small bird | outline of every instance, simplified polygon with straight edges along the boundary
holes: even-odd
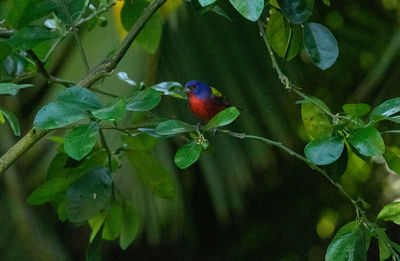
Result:
[[[231,105],[222,95],[219,91],[212,87],[200,81],[192,80],[186,83],[184,90],[189,96],[189,106],[192,112],[197,116],[202,119],[207,121],[214,117],[216,114],[226,108],[231,107]]]

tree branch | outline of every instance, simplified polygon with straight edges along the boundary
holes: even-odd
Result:
[[[167,0],[153,0],[144,11],[118,48],[116,54],[106,59],[88,73],[78,84],[78,86],[89,88],[99,79],[109,74],[115,68],[126,53],[132,43],[151,17]],[[33,128],[0,158],[0,175],[4,173],[19,157],[45,135],[50,131],[48,130],[40,130],[36,128]]]

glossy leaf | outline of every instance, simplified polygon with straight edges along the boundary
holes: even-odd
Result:
[[[400,112],[400,97],[398,98],[394,98],[386,101],[375,108],[371,113],[370,120],[379,121],[387,118],[396,114],[396,113]]]
[[[200,5],[204,7],[215,3],[216,2],[218,1],[216,0],[198,0],[200,4]]]
[[[158,141],[158,139],[144,133],[142,133],[134,136],[122,135],[121,134],[121,138],[124,143],[124,145],[127,149],[134,150],[148,151],[154,148]]]
[[[261,14],[263,10],[264,6],[264,0],[229,0],[230,2],[237,11],[244,17],[249,20],[254,22],[257,21]]]
[[[342,136],[327,137],[316,139],[308,143],[305,147],[304,151],[307,158],[312,162],[317,165],[327,165],[332,163],[339,159],[340,155],[341,155],[344,148],[344,141]]]
[[[99,130],[99,126],[95,122],[88,125],[81,125],[75,128],[69,132],[65,138],[64,147],[67,154],[72,158],[76,160],[80,160],[90,153],[90,152],[96,144],[96,140],[97,134]]]
[[[71,183],[66,179],[61,178],[57,178],[47,182],[36,188],[28,198],[28,204],[33,205],[39,205],[55,200],[64,196],[66,191],[70,185]]]
[[[208,122],[204,128],[204,130],[210,130],[217,127],[225,126],[229,124],[235,120],[239,115],[240,114],[236,107],[230,107],[221,111],[217,114],[209,121]]]
[[[183,90],[183,88],[181,84],[177,82],[161,82],[163,83],[159,83],[152,86],[150,88],[154,89],[160,92],[162,92],[163,95],[170,95],[174,97],[180,98],[187,99],[187,95]]]
[[[106,168],[102,167],[97,167],[90,170],[73,183],[68,190],[66,198],[67,202],[67,208],[69,220],[72,222],[82,222],[87,220],[109,206],[112,195],[112,180],[110,171]]]
[[[148,111],[154,108],[158,105],[161,100],[161,96],[159,92],[153,89],[149,88],[148,88],[141,91],[136,92],[134,95],[127,100],[127,105],[126,109],[130,111]]]
[[[58,94],[56,102],[63,105],[80,112],[88,113],[86,111],[99,109],[103,107],[100,100],[94,93],[87,89],[79,86],[71,87],[65,89]]]
[[[195,141],[192,141],[179,148],[179,149],[176,153],[174,159],[175,164],[180,168],[183,169],[188,167],[197,161],[200,155],[202,146]]]
[[[99,109],[91,112],[94,117],[100,120],[109,121],[115,122],[120,120],[123,119],[126,113],[126,109],[127,105],[125,100],[123,97],[116,100],[112,103],[104,108]]]
[[[23,84],[5,83],[0,83],[0,95],[3,94],[11,95],[15,95],[20,91],[18,90],[25,88],[32,87],[35,85],[29,84]]]
[[[121,204],[119,203],[114,202],[112,205],[111,209],[107,211],[107,216],[105,220],[104,225],[102,232],[102,238],[106,240],[113,240],[117,238],[120,234],[121,233],[121,229],[123,210]]]
[[[386,147],[384,155],[388,168],[393,171],[400,175],[400,149],[397,147]]]
[[[380,261],[384,261],[388,259],[392,254],[391,249],[381,238],[378,238],[379,252]]]
[[[339,182],[341,177],[345,172],[347,168],[348,162],[348,151],[346,146],[344,146],[344,149],[338,160],[328,165],[321,166],[334,181]]]
[[[378,215],[377,218],[378,219],[386,221],[392,221],[397,224],[400,225],[400,202],[395,202],[385,205]]]
[[[18,119],[15,115],[15,114],[9,111],[2,107],[0,107],[1,114],[6,118],[10,125],[14,135],[16,136],[20,136],[21,134],[20,127]]]
[[[130,85],[133,86],[137,86],[136,82],[129,78],[128,74],[125,72],[118,72],[117,75],[120,80],[124,81]]]
[[[310,16],[312,14],[313,4],[314,1],[306,0],[277,0],[278,3],[283,13],[289,20],[295,24],[301,24],[305,22]]]
[[[54,38],[59,36],[58,34],[43,27],[35,26],[31,26],[29,27],[24,27],[20,29],[13,33],[11,37],[7,39],[8,44],[12,46],[17,49],[24,50],[29,50],[43,42]]]
[[[195,128],[195,127],[184,122],[176,120],[167,120],[169,121],[164,121],[159,124],[155,129],[155,134],[162,136],[171,136],[176,134],[189,132],[197,130]]]
[[[336,39],[332,34],[329,29],[322,25],[317,23],[305,23],[303,31],[303,38],[304,46],[308,55],[313,63],[320,69],[324,70],[332,66],[336,60],[339,54],[339,51]]]
[[[154,53],[158,48],[159,43],[161,39],[162,27],[161,15],[157,12],[151,17],[135,40],[136,44],[137,43],[148,52]],[[138,0],[134,1],[125,1],[124,5],[121,11],[121,21],[123,26],[125,30],[129,31],[131,28],[139,18],[144,9],[148,6],[148,2],[144,0]]]
[[[383,154],[385,150],[384,142],[381,136],[378,131],[374,128],[370,126],[370,127],[361,128],[359,129],[351,130],[349,134],[348,140],[357,150],[361,154],[365,156],[379,156]]]
[[[343,110],[348,114],[357,117],[361,117],[365,115],[369,112],[371,108],[368,104],[360,103],[358,104],[347,104],[343,105]]]
[[[366,257],[367,249],[366,234],[364,228],[353,221],[347,224],[340,229],[335,236],[329,246],[326,253],[325,257],[325,261],[362,261],[367,260],[367,255]]]
[[[302,38],[301,27],[296,25],[291,25],[280,12],[272,9],[272,13],[269,18],[266,28],[266,35],[269,41],[272,48],[280,57],[284,57],[286,52],[287,47],[290,37],[291,39],[289,51],[286,59],[290,60],[298,54],[303,47],[302,42]],[[292,36],[290,35],[292,31]]]
[[[315,104],[309,101],[308,101],[301,104],[301,114],[303,123],[308,134],[311,138],[316,139],[324,137],[329,137],[332,135],[333,127],[328,117],[324,111],[319,107]],[[311,98],[327,111],[330,111],[328,107],[320,100],[316,98]]]
[[[127,202],[123,205],[122,221],[121,225],[120,244],[121,249],[125,250],[133,241],[136,237],[139,229],[139,214],[136,209]]]
[[[170,172],[166,170],[164,166],[146,152],[142,151],[125,151],[125,154],[132,166],[133,166],[134,172],[138,178],[151,192],[160,197],[172,200],[175,196],[176,190],[173,176]]]
[[[53,129],[63,127],[76,122],[85,118],[86,115],[87,114],[81,111],[77,111],[66,106],[61,105],[57,103],[50,103],[40,109],[35,118],[34,122],[34,126],[41,129]]]

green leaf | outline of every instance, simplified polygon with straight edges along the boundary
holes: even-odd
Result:
[[[3,94],[11,95],[15,95],[20,91],[18,90],[25,88],[32,87],[35,85],[29,84],[23,84],[5,83],[0,83],[0,95]]]
[[[117,75],[119,79],[127,83],[132,86],[137,86],[137,83],[131,79],[129,77],[127,73],[125,72],[118,72]]]
[[[327,173],[334,181],[339,182],[341,177],[345,172],[347,168],[348,162],[348,151],[346,146],[344,146],[344,149],[339,159],[332,163],[331,164],[322,166],[322,167]]]
[[[351,144],[356,148],[359,153],[365,156],[379,156],[383,154],[385,150],[384,142],[381,136],[377,130],[370,126],[368,127],[352,130],[349,133],[349,137],[347,138],[350,144]]]
[[[85,256],[85,261],[101,261],[102,259],[101,250],[102,240],[100,235],[98,233],[90,243],[87,249]]]
[[[387,221],[392,221],[397,224],[400,225],[400,202],[395,202],[388,204],[385,206],[383,208],[380,212],[377,217],[377,219]]]
[[[368,104],[360,103],[358,104],[347,104],[343,105],[343,110],[348,114],[357,117],[361,117],[365,115],[369,112],[371,108]]]
[[[38,128],[47,130],[52,129],[63,127],[76,122],[85,118],[86,114],[83,112],[75,110],[57,103],[50,103],[40,109],[35,118],[33,125]]]
[[[68,179],[61,178],[57,178],[49,181],[36,188],[28,198],[27,202],[31,205],[39,205],[55,200],[62,198],[67,190],[71,183]]]
[[[158,49],[159,43],[161,39],[162,27],[162,23],[160,14],[157,11],[150,19],[134,41],[137,43],[148,52],[153,53]],[[134,1],[125,1],[124,5],[121,11],[121,21],[123,26],[125,30],[129,31],[139,18],[143,11],[149,4],[146,0],[136,0]]]
[[[104,212],[100,212],[100,213],[93,217],[88,220],[89,226],[91,227],[92,231],[90,235],[90,239],[89,242],[92,243],[94,239],[102,227],[106,218],[107,214],[105,211]]]
[[[398,98],[394,98],[386,101],[378,106],[371,112],[370,121],[376,121],[376,122],[381,120],[386,119],[391,116],[399,112],[400,112],[400,97]]]
[[[142,151],[124,151],[127,158],[132,165],[136,175],[147,188],[153,193],[159,197],[172,200],[175,196],[176,190],[174,180],[172,174],[168,171],[155,159],[146,152]]]
[[[311,138],[316,139],[324,137],[329,137],[332,135],[333,127],[328,117],[324,111],[319,107],[315,104],[310,101],[308,101],[301,104],[301,110],[302,120],[306,130],[308,134]],[[323,107],[329,111],[329,108],[322,101],[318,99],[313,97],[312,99]]]
[[[61,20],[66,24],[71,26],[73,22],[80,16],[84,9],[86,0],[57,0],[57,8],[54,13]]]
[[[304,46],[308,55],[313,63],[320,69],[324,70],[332,66],[336,60],[339,54],[339,51],[336,39],[335,38],[327,27],[317,23],[304,23],[303,38]]]
[[[58,94],[56,102],[63,105],[80,112],[85,112],[86,114],[90,110],[95,110],[99,109],[103,107],[100,100],[94,93],[87,89],[79,86],[71,87],[65,89]]]
[[[393,171],[400,175],[400,149],[397,147],[386,147],[384,155],[388,168]]]
[[[90,170],[73,183],[68,190],[66,198],[67,202],[67,208],[69,220],[72,222],[83,222],[94,216],[102,210],[108,207],[110,204],[112,196],[112,179],[110,171],[106,168],[102,167],[97,167]]]
[[[20,136],[21,135],[19,122],[17,118],[14,113],[11,112],[2,107],[0,107],[0,112],[8,121],[10,125],[14,135],[16,136]]]
[[[194,126],[190,125],[187,123],[177,120],[168,120],[160,123],[155,129],[155,134],[162,136],[171,136],[176,134],[190,132],[196,130]]]
[[[14,28],[19,28],[19,27],[28,25],[31,22],[44,17],[51,13],[57,6],[56,2],[51,0],[13,0],[13,6],[11,10],[9,15],[9,19]]]
[[[81,87],[70,87],[60,92],[55,103],[51,103],[41,108],[37,114],[34,121],[34,126],[43,129],[53,129],[62,127],[76,122],[88,116],[88,111],[99,109],[102,107],[101,103],[98,97],[90,91]]]
[[[278,3],[283,13],[289,20],[295,24],[301,24],[305,22],[310,16],[312,12],[314,1],[306,0],[277,0]]]
[[[341,155],[344,148],[344,141],[342,136],[333,136],[331,137],[327,137],[316,139],[308,143],[305,147],[304,151],[307,158],[312,162],[317,165],[327,165],[332,163],[339,159],[340,155]]]
[[[12,52],[12,47],[8,44],[6,39],[0,39],[0,62],[3,62],[8,55]]]
[[[161,82],[163,83],[159,83],[152,86],[150,88],[157,90],[157,91],[162,92],[163,95],[168,95],[179,98],[187,99],[187,95],[183,90],[183,88],[181,84],[177,82]]]
[[[121,120],[125,116],[126,112],[126,104],[125,97],[124,99],[123,97],[116,100],[112,103],[104,108],[99,109],[91,112],[93,116],[100,120],[102,120],[113,121],[113,122]]]
[[[122,218],[123,212],[122,205],[118,203],[114,202],[111,207],[111,209],[107,211],[107,217],[106,217],[102,233],[102,238],[106,240],[113,240],[117,238],[120,234],[121,232]]]
[[[254,22],[257,21],[261,14],[264,8],[264,0],[229,0],[230,2],[237,11],[244,17],[249,20]]]
[[[161,96],[159,92],[153,89],[149,88],[137,92],[127,100],[127,104],[126,109],[130,111],[147,111],[151,110],[157,106],[161,100]]]
[[[179,149],[176,153],[174,159],[175,164],[180,168],[183,169],[188,167],[197,161],[200,155],[201,151],[201,145],[196,142],[197,141],[192,141],[179,148]]]
[[[208,122],[204,128],[204,130],[210,130],[217,127],[225,126],[229,124],[235,120],[239,115],[240,114],[236,107],[230,107],[221,111],[217,114],[209,121]]]
[[[330,0],[322,0],[322,1],[325,5],[330,6],[331,4]]]
[[[266,28],[266,35],[270,43],[272,48],[280,57],[284,57],[286,52],[287,47],[290,37],[290,32],[292,29],[292,33],[290,46],[286,60],[290,60],[298,54],[302,48],[302,38],[301,27],[297,25],[291,26],[290,24],[278,10],[271,9],[271,14],[268,22]]]
[[[0,124],[4,124],[5,123],[5,119],[2,111],[1,110],[0,108]]]
[[[126,201],[124,205],[123,203],[123,211],[121,228],[120,241],[120,245],[121,249],[125,250],[133,241],[136,237],[139,229],[139,214],[136,209],[127,202]]]
[[[65,199],[63,202],[62,200],[62,202],[58,204],[57,208],[57,212],[58,218],[61,222],[65,222],[68,218],[66,203]]]
[[[99,130],[98,124],[94,122],[89,125],[81,125],[75,128],[68,133],[65,139],[64,146],[66,153],[72,158],[76,160],[80,160],[90,153],[96,143],[96,137]]]
[[[367,255],[366,257],[367,249],[366,234],[364,228],[353,221],[347,224],[340,229],[335,236],[329,246],[326,253],[325,257],[325,261],[362,261],[367,260]]]
[[[392,254],[391,249],[381,238],[378,238],[379,252],[380,261],[384,261],[388,259]]]
[[[54,38],[59,36],[57,33],[49,30],[44,27],[34,26],[24,27],[20,29],[13,33],[11,37],[7,39],[8,44],[13,47],[17,49],[24,50],[29,50],[43,42]]]
[[[217,0],[198,0],[201,6],[204,7],[215,3]]]
[[[141,133],[135,136],[121,135],[121,138],[126,148],[132,150],[149,151],[154,148],[158,141],[158,139],[144,133]]]

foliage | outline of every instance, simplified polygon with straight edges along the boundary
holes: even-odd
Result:
[[[382,137],[381,120],[400,124],[400,98],[389,99],[373,109],[367,104],[344,104],[343,111],[334,114],[324,102],[317,98],[305,94],[284,75],[272,51],[282,58],[282,64],[296,57],[303,47],[312,63],[322,70],[330,69],[339,55],[338,42],[327,27],[309,20],[313,12],[314,4],[313,0],[277,1],[232,0],[228,1],[238,13],[251,22],[257,22],[279,78],[286,88],[301,97],[301,117],[310,140],[304,149],[305,157],[277,142],[261,137],[233,132],[221,128],[234,122],[240,114],[239,110],[232,106],[221,111],[205,124],[201,125],[154,116],[150,111],[159,105],[164,96],[180,99],[188,99],[180,82],[163,82],[147,87],[142,81],[139,85],[124,72],[119,72],[117,76],[131,87],[131,93],[127,97],[105,93],[113,99],[105,106],[95,92],[100,90],[81,82],[75,83],[54,77],[46,71],[46,63],[59,43],[69,35],[73,34],[82,56],[83,63],[90,69],[76,29],[83,24],[95,21],[115,3],[107,1],[63,1],[17,0],[14,4],[6,23],[14,32],[0,43],[2,50],[1,59],[20,59],[29,62],[21,63],[23,71],[32,72],[31,64],[50,83],[62,83],[66,88],[58,93],[56,100],[42,107],[37,113],[34,120],[34,131],[48,131],[64,128],[69,129],[48,169],[45,182],[29,195],[28,203],[35,206],[50,202],[56,208],[61,221],[67,220],[77,224],[88,223],[92,230],[87,258],[96,255],[99,239],[112,240],[119,238],[120,247],[126,250],[136,237],[139,230],[140,216],[132,199],[120,194],[118,184],[114,182],[114,174],[124,161],[128,161],[134,174],[144,187],[160,199],[173,200],[177,193],[177,185],[173,175],[151,152],[162,138],[183,137],[187,142],[177,150],[173,160],[178,168],[185,169],[196,163],[202,152],[209,149],[208,136],[218,132],[242,139],[256,139],[286,151],[322,174],[342,193],[349,199],[356,211],[356,220],[342,227],[333,239],[326,252],[325,260],[365,260],[371,238],[378,238],[381,260],[392,256],[394,260],[399,260],[399,247],[388,238],[380,222],[369,222],[362,206],[345,192],[340,183],[340,178],[349,166],[348,152],[352,152],[367,161],[374,157],[384,157],[389,168],[398,173],[400,164],[398,147],[387,147]],[[157,51],[162,33],[162,19],[156,8],[144,27],[135,27],[147,10],[157,3],[161,5],[163,1],[155,0],[151,3],[141,1],[125,1],[121,11],[121,23],[126,30],[138,30],[132,39],[147,51],[153,53]],[[192,0],[192,4],[200,13],[213,12],[230,19],[220,2],[215,0]],[[396,202],[385,206],[377,216],[377,221],[392,221],[399,225],[400,208]],[[6,117],[16,137],[21,133],[16,115],[0,106],[0,123],[4,123]],[[18,84],[7,82],[0,84],[0,95],[15,95],[22,89],[35,87],[31,84]],[[123,133],[117,142],[117,149],[111,150],[103,133],[107,128]],[[35,48],[51,40],[55,42],[46,50],[43,60],[35,54]],[[132,118],[131,112],[149,113],[150,117],[143,117],[133,124],[126,126],[127,119]],[[128,39],[119,50],[126,50],[130,43]],[[9,73],[16,82],[22,80]],[[88,70],[87,75],[91,76],[92,71]]]

